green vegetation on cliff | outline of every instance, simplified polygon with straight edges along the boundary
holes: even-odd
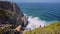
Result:
[[[36,28],[36,29],[32,31],[28,31],[24,34],[60,34],[60,22],[56,22],[54,23],[53,23],[47,26],[43,27]]]

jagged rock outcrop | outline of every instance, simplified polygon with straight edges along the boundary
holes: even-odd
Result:
[[[16,3],[9,2],[5,1],[0,1],[0,18],[3,18],[6,20],[8,19],[9,22],[13,24],[13,23],[17,25],[20,25],[22,22],[23,18],[26,19],[26,17],[25,17],[20,9],[16,4]],[[3,16],[4,16],[5,17],[3,17]],[[6,18],[7,17],[9,18]],[[2,19],[0,19],[0,20],[1,20]],[[17,22],[17,23],[16,24],[16,22]]]
[[[4,1],[0,1],[0,26],[4,24],[4,25],[8,24],[10,29],[11,28],[13,27],[10,27],[10,25],[14,27],[17,26],[21,25],[22,27],[22,28],[26,26],[27,24],[27,20],[25,15],[24,17],[24,15],[20,9],[17,5],[16,3]],[[5,28],[6,28],[6,27],[5,26]]]

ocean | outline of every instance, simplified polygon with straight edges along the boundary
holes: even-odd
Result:
[[[33,29],[34,29],[40,26],[41,24],[42,27],[46,25],[50,24],[54,22],[60,21],[60,3],[17,3],[21,10],[28,18],[29,23],[26,28]]]

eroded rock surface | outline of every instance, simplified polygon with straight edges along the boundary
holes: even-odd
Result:
[[[16,3],[4,1],[0,1],[0,22],[0,27],[4,29],[5,28],[7,27],[5,27],[6,23],[9,27],[10,28],[15,27],[14,28],[17,26],[21,25],[22,27],[22,28],[26,26],[27,24],[27,19],[25,15],[24,17],[24,15],[20,9],[17,5]],[[5,26],[1,27],[3,24]],[[10,26],[11,26],[12,27],[10,27]],[[1,30],[1,29],[0,28],[0,30]]]

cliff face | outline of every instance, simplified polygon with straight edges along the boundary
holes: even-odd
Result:
[[[16,3],[13,3],[14,2],[0,1],[0,34],[4,33],[4,34],[7,33],[10,34],[12,32],[12,33],[18,33],[18,32],[16,32],[16,29],[17,31],[20,30],[19,33],[20,33],[20,31],[24,30],[24,28],[23,27],[26,27],[27,24],[27,19],[26,16],[23,15],[22,11],[20,9],[17,5]],[[17,26],[21,25],[21,28],[16,26]],[[15,29],[11,31],[10,29]],[[23,29],[21,30],[21,29]],[[10,31],[10,32],[9,31]],[[13,32],[12,31],[13,31]]]
[[[22,26],[27,25],[25,24],[27,22],[26,17],[24,17],[24,15],[23,15],[22,11],[20,9],[17,5],[16,3],[13,3],[14,2],[0,1],[0,24],[14,24],[14,25],[22,25]],[[24,17],[24,19],[22,19]],[[24,23],[23,21],[25,21]],[[23,25],[22,24],[23,24]]]

